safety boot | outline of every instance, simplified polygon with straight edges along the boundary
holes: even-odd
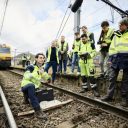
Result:
[[[45,113],[43,111],[39,110],[37,111],[35,111],[35,116],[40,119],[42,119],[46,121],[47,121],[47,117]]]
[[[80,91],[80,93],[84,93],[88,91],[88,87],[87,82],[86,83],[82,83],[82,91]]]
[[[113,100],[114,99],[108,96],[105,96],[100,99],[103,101],[108,102],[112,102]]]
[[[126,107],[128,107],[128,100],[124,97],[123,97],[121,102],[121,106]]]
[[[94,95],[96,97],[100,97],[100,95],[98,89],[97,84],[90,84],[91,87]]]

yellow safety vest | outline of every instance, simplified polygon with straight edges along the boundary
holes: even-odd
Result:
[[[49,47],[48,50],[48,55],[47,62],[51,61],[50,60],[51,54],[51,47]],[[59,65],[59,60],[58,53],[58,49],[56,47],[56,54],[57,62]]]
[[[77,41],[75,40],[73,44],[74,46],[73,52],[79,52],[81,43],[81,40]]]
[[[113,55],[119,53],[128,53],[128,29],[125,33],[121,34],[122,33],[118,34],[116,33],[114,37],[113,38],[112,42],[109,49],[109,55]]]
[[[83,53],[88,52],[90,54],[91,58],[89,59],[91,59],[95,56],[96,52],[96,51],[92,49],[91,44],[92,43],[88,42],[85,44],[81,43],[80,51],[79,52],[79,56],[81,54],[85,54]],[[78,62],[84,61],[80,59],[80,61]]]
[[[111,42],[111,36],[113,35],[114,31],[114,29],[110,28],[109,29],[106,35],[104,35],[103,40],[104,41],[106,42],[104,43],[110,44]]]
[[[68,43],[66,42],[64,42],[63,47],[63,51],[66,51]],[[61,47],[62,45],[60,41],[59,46],[59,51],[61,51]]]
[[[40,80],[43,78],[45,80],[47,80],[51,78],[46,72],[44,72],[40,74],[39,71],[40,69],[36,66],[34,66],[34,71],[31,73],[28,71],[25,72],[23,78],[22,82],[21,83],[21,87],[27,86],[26,85],[31,83],[35,85],[35,88],[39,88],[41,84]]]

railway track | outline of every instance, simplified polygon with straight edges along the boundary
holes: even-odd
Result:
[[[80,95],[82,94],[78,93],[78,90],[76,90],[76,86],[74,87],[70,85],[63,84],[61,85],[56,82],[53,86],[52,84],[47,84],[48,87],[53,88],[65,93],[75,97],[78,99],[88,103],[91,104],[95,105],[105,110],[114,114],[114,113],[124,118],[128,119],[128,108],[121,107],[120,105],[115,106],[115,105],[116,104],[103,102],[99,99],[101,98],[96,98],[93,96],[90,97],[87,95],[88,96],[84,95]],[[20,73],[18,74],[22,75],[23,71],[22,73]],[[75,90],[72,89],[74,89],[75,87]],[[19,72],[15,72],[17,73]],[[42,83],[43,85],[43,82]]]
[[[0,87],[0,124],[1,128],[4,127],[13,128],[17,128],[17,126],[14,118],[11,110],[8,103],[4,93],[1,86]]]
[[[16,120],[18,127],[29,127],[50,128],[54,128],[58,127],[59,128],[63,128],[63,126],[67,126],[64,128],[74,128],[72,127],[81,128],[85,128],[85,126],[88,128],[97,128],[102,127],[100,128],[111,127],[128,127],[127,118],[128,117],[122,117],[122,115],[115,115],[118,114],[114,112],[112,113],[113,110],[111,110],[111,112],[104,110],[104,108],[98,106],[96,103],[92,104],[91,102],[87,102],[87,100],[83,100],[83,98],[77,98],[80,96],[71,95],[71,93],[70,93],[65,90],[55,90],[55,97],[63,101],[64,100],[72,98],[73,100],[73,102],[67,105],[55,110],[46,112],[46,113],[48,116],[48,121],[46,122],[45,123],[40,120],[39,120],[33,115],[26,116],[22,117],[18,117],[17,114],[18,112],[22,111],[31,110],[31,107],[26,105],[21,102],[23,102],[23,98],[22,94],[19,90],[19,86],[22,76],[20,75],[24,73],[22,72],[18,73],[19,75],[17,76],[16,74],[17,74],[18,70],[16,71],[13,70],[14,73],[15,71],[15,74],[8,73],[9,72],[3,72],[5,73],[3,76],[3,73],[0,73],[1,76],[2,74],[2,81],[4,78],[7,83],[6,75],[7,76],[8,75],[10,79],[8,82],[8,87],[4,87],[4,89],[7,94],[6,94],[9,99],[12,111]],[[53,86],[51,85],[46,85],[51,87]],[[57,89],[57,87],[52,87],[55,88]],[[12,93],[9,93],[9,91],[12,92]],[[17,98],[17,99],[15,98],[16,96]],[[14,93],[15,91],[15,95]]]

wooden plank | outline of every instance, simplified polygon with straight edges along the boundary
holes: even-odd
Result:
[[[57,128],[73,128],[74,126],[74,124],[70,121],[66,121],[62,123],[57,126]]]
[[[54,106],[51,106],[47,108],[43,109],[43,111],[46,111],[57,108],[67,104],[73,101],[73,99],[69,99],[69,100],[62,102],[61,103]]]
[[[69,99],[69,100],[62,102],[61,103],[54,106],[51,106],[42,110],[42,111],[46,111],[60,107],[69,103],[73,101],[73,99]],[[27,111],[18,113],[18,116],[23,116],[32,114],[36,111],[33,110],[29,110],[31,111]]]
[[[29,110],[31,111],[27,111],[18,113],[18,116],[21,116],[33,114],[35,111],[33,110]]]

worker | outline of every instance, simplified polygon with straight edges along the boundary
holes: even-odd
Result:
[[[108,77],[109,71],[109,67],[107,63],[108,57],[109,56],[108,53],[109,48],[111,43],[113,32],[114,34],[114,29],[110,28],[109,26],[109,22],[107,21],[103,21],[101,24],[102,29],[100,37],[98,43],[100,46],[100,60],[101,74],[100,76],[103,77]]]
[[[35,111],[35,115],[39,118],[41,118],[46,119],[45,115],[41,110],[38,99],[37,98],[35,93],[37,89],[39,89],[41,85],[41,82],[40,82],[42,78],[49,82],[50,80],[50,76],[45,72],[44,71],[42,67],[44,63],[44,58],[45,58],[43,54],[42,53],[38,53],[35,57],[35,63],[36,61],[35,65],[31,65],[26,68],[26,72],[24,74],[23,79],[21,83],[21,89],[24,95],[25,102],[28,103],[28,99],[30,99],[30,102],[32,106]]]
[[[71,70],[72,75],[74,73],[74,69],[77,61],[77,66],[78,66],[77,70],[77,74],[80,75],[80,69],[79,64],[79,60],[78,51],[79,53],[81,43],[80,34],[81,33],[77,32],[75,34],[75,40],[72,47],[73,51],[72,63]]]
[[[22,61],[22,67],[25,67],[26,63],[26,54],[23,54],[22,59],[21,57]]]
[[[89,42],[91,43],[91,47],[93,51],[93,53],[95,53],[94,57],[95,55],[96,57],[96,51],[95,44],[94,33],[88,31],[88,30],[87,26],[82,26],[81,29],[82,29],[82,33],[87,35],[88,41]],[[93,57],[88,60],[89,62],[89,67],[91,72],[95,72],[94,58]]]
[[[121,105],[125,107],[128,107],[128,18],[125,18],[121,20],[119,24],[119,31],[116,31],[114,34],[114,38],[113,36],[112,42],[109,49],[109,58],[108,62],[110,66],[109,81],[109,86],[107,95],[100,100],[104,101],[112,101],[113,99],[114,92],[116,84],[117,77],[121,68],[123,71],[123,75],[121,89],[120,87],[121,91],[122,100]]]
[[[95,44],[94,33],[88,31],[88,30],[87,26],[83,26],[81,27],[82,31],[83,34],[87,34],[88,38],[88,39],[91,44],[92,49],[95,49]]]
[[[62,64],[64,68],[64,74],[66,74],[67,67],[67,63],[68,55],[67,56],[68,48],[68,44],[65,40],[65,36],[61,36],[61,42],[59,44],[59,65],[58,72],[61,72],[62,74]]]
[[[95,74],[94,69],[92,72],[90,69],[90,65],[89,67],[90,63],[90,59],[95,56],[95,54],[94,50],[92,50],[91,44],[88,40],[88,38],[87,34],[83,34],[81,35],[82,41],[79,53],[80,58],[79,62],[81,71],[82,85],[82,91],[79,93],[83,93],[87,91],[88,91],[88,84],[87,79],[90,79],[90,85],[93,91],[94,95],[94,96],[98,97],[100,96],[98,90],[98,88],[96,82],[96,78],[94,76],[94,72]]]
[[[49,68],[52,66],[52,83],[53,85],[56,77],[57,67],[58,63],[59,64],[58,49],[56,45],[56,41],[52,41],[51,45],[48,49],[46,53],[47,62],[46,62],[44,70],[48,73]]]

